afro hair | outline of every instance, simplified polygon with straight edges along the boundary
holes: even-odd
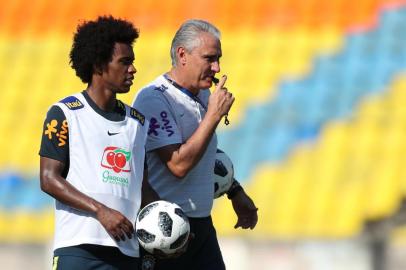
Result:
[[[139,31],[135,28],[131,22],[124,20],[115,18],[111,16],[100,16],[94,21],[86,21],[79,25],[78,25],[76,33],[74,34],[72,47],[70,53],[70,62],[71,66],[75,71],[77,76],[85,83],[91,83],[92,77],[95,67],[102,68],[109,63],[112,59],[113,52],[115,43],[122,43],[132,45],[139,35]]]

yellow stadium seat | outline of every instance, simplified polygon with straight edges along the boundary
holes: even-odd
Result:
[[[50,241],[52,236],[54,220],[53,219],[53,211],[50,209],[45,209],[39,212],[24,212],[20,210],[10,213],[0,212],[0,241],[7,243],[8,242],[16,243],[14,242],[33,243],[42,243]]]

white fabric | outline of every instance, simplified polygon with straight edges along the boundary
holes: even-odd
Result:
[[[108,120],[93,110],[81,93],[75,95],[85,107],[71,111],[63,102],[55,104],[62,109],[68,122],[70,167],[67,179],[75,188],[109,207],[121,212],[134,224],[140,207],[141,197],[141,191],[145,154],[145,144],[148,122],[143,126],[136,120],[130,116],[130,108],[126,105],[126,115],[125,120],[117,122]],[[55,231],[54,249],[81,244],[93,244],[118,247],[124,254],[134,257],[139,257],[139,249],[136,237],[129,240],[116,242],[94,216],[72,208],[56,200]],[[121,165],[115,168],[108,162],[108,153],[112,156],[119,156],[117,152],[120,148],[126,151],[123,155],[128,157],[123,161],[119,159],[113,165]],[[107,132],[114,133],[110,137]]]
[[[196,166],[182,179],[177,179],[162,162],[154,150],[170,144],[181,144],[187,141],[195,131],[204,117],[206,110],[210,93],[209,89],[200,91],[197,97],[203,104],[203,106],[197,101],[175,87],[166,79],[162,76],[160,76],[140,91],[133,102],[133,106],[139,108],[140,110],[150,122],[146,147],[147,151],[148,175],[151,186],[155,189],[162,199],[174,202],[181,206],[187,215],[191,217],[205,217],[209,216],[212,208],[214,187],[213,181],[214,175],[214,171],[215,155],[217,147],[217,139],[215,133],[213,136],[203,156]]]

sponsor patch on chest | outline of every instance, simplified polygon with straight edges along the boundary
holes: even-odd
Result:
[[[80,109],[84,107],[83,103],[77,98],[74,96],[69,96],[59,102],[62,103],[66,105],[68,109],[73,110],[75,110]]]

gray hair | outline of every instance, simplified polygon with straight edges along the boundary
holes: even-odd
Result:
[[[221,33],[215,26],[208,22],[203,20],[191,19],[183,23],[176,33],[172,41],[170,53],[173,66],[176,66],[177,62],[176,52],[177,48],[181,47],[181,46],[185,48],[189,53],[200,44],[200,40],[198,37],[199,34],[203,32],[210,33],[219,40],[220,40]]]

